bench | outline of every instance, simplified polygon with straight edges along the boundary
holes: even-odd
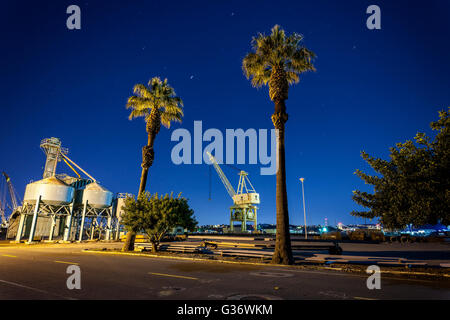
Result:
[[[252,243],[231,242],[211,241],[206,241],[206,240],[202,242],[202,245],[206,247],[210,247],[214,249],[216,249],[220,246],[221,247],[225,247],[240,248],[238,247],[245,248],[265,247],[267,246],[263,245],[259,245]]]
[[[208,248],[196,245],[161,245],[158,250],[165,251],[177,252],[186,253],[203,253]]]
[[[329,254],[338,255],[342,255],[342,249],[339,245],[337,241],[316,241],[306,240],[304,241],[291,241],[291,245],[292,249],[299,250],[327,250]],[[252,243],[234,242],[209,241],[205,240],[201,243],[204,247],[209,248],[216,249],[220,247],[245,248],[275,248],[275,243],[274,239],[266,240],[263,241],[253,241]]]
[[[343,251],[342,249],[336,241],[325,241],[317,242],[307,241],[309,242],[303,241],[301,242],[297,241],[292,241],[291,244],[291,248],[294,250],[327,250],[329,254],[336,255],[341,255]],[[268,243],[268,247],[273,248],[275,247],[275,243],[271,244],[273,243],[269,244]],[[303,242],[307,242],[305,243],[301,243]]]
[[[342,253],[342,248],[337,244],[339,243],[333,243],[335,244],[325,245],[292,245],[292,249],[299,250],[318,250],[322,249],[323,250],[327,250],[329,254],[336,255],[341,255]]]
[[[179,244],[160,244],[158,247],[159,250],[164,251],[175,251],[186,252],[190,251],[194,252],[196,248],[197,249],[202,248],[195,244],[185,244],[187,245]],[[141,244],[136,244],[137,251],[144,251],[151,250],[153,246],[149,243],[145,243]]]
[[[218,250],[213,252],[213,254],[216,254],[222,256],[220,257],[227,256],[236,256],[260,258],[261,260],[268,259],[272,258],[273,253],[271,252],[258,251],[240,250]]]

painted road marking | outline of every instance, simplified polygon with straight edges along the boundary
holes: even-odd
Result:
[[[344,273],[340,273],[336,272],[330,273],[326,272],[314,271],[298,270],[290,269],[289,272],[306,273],[321,275],[334,276],[348,277],[367,278],[367,276],[365,275],[360,274]],[[407,278],[395,277],[391,277],[387,276],[392,273],[389,271],[381,271],[382,274],[384,274],[383,279],[398,281],[409,282],[420,282],[433,283],[436,281],[434,280],[415,279]],[[278,269],[280,271],[284,271],[286,270],[282,270]],[[448,276],[444,274],[444,276]]]
[[[47,291],[31,287],[8,281],[4,280],[0,280],[0,283],[2,283],[13,286],[26,289],[37,292],[45,294],[50,295],[56,296],[65,299],[74,300],[73,298],[67,297],[62,296],[54,293],[51,293]]]
[[[355,295],[354,299],[359,300],[380,300],[378,299],[373,298],[361,297],[356,297]]]
[[[352,277],[367,278],[367,276],[363,275],[347,273],[332,272],[334,273],[319,271],[313,271],[301,270],[289,269],[288,272],[304,273],[309,274],[323,275],[334,276]],[[282,270],[283,269],[276,269],[281,272],[286,271],[284,272],[288,271],[286,269]]]
[[[154,275],[170,277],[179,278],[194,280],[198,280],[198,278],[192,277],[183,276],[177,275],[164,274],[160,273],[155,273],[149,272],[149,274]]]
[[[49,294],[48,293],[47,291],[34,288],[26,286],[25,286],[22,284],[20,284],[4,280],[0,280],[1,283],[5,283],[16,287],[28,289],[34,291],[41,293]]]
[[[41,293],[50,294],[47,291],[34,288],[19,284],[16,283],[3,280],[0,280],[0,283],[3,283],[18,287],[27,289]]]
[[[80,263],[73,262],[59,261],[53,261],[56,263],[68,264],[73,265],[77,265]]]
[[[17,258],[17,256],[5,254],[1,255],[7,257]]]

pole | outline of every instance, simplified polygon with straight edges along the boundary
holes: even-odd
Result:
[[[40,203],[41,199],[41,197],[40,195],[38,199],[37,199],[35,207],[30,231],[29,238],[28,242],[32,244],[33,240],[35,234],[36,226],[39,210]]]
[[[305,239],[307,239],[307,230],[306,213],[305,204],[304,187],[304,178],[300,178],[299,180],[301,181],[302,185],[302,195],[303,201],[304,217],[304,223],[305,235]]]
[[[111,211],[108,215],[107,222],[107,227],[106,234],[105,238],[107,238],[104,240],[111,240],[110,238],[111,234],[112,222],[112,213]]]
[[[254,211],[254,229],[256,233],[258,232],[257,227],[257,210],[255,206]]]
[[[51,218],[51,226],[49,234],[49,239],[47,240],[52,241],[53,239],[53,235],[56,224],[56,219],[55,215],[52,215]]]
[[[115,236],[115,240],[118,241],[120,236],[120,223],[119,218],[116,217],[115,220],[116,231]]]
[[[90,240],[93,240],[94,238],[95,227],[96,219],[97,216],[94,217],[96,218],[92,217],[91,222],[91,231]]]
[[[19,223],[18,230],[16,236],[16,242],[20,242],[22,237],[24,224],[25,222],[26,217],[25,213],[21,213]]]
[[[88,200],[86,200],[83,206],[82,218],[81,223],[79,237],[78,241],[81,242],[83,237],[83,233],[85,220],[87,207],[88,203]]]
[[[70,211],[69,215],[66,216],[65,227],[63,241],[70,241],[71,239],[71,235],[72,221],[74,204],[74,200],[72,200],[72,202],[70,205]]]

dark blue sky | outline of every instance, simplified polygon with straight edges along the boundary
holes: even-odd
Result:
[[[137,193],[141,168],[141,148],[146,142],[145,124],[141,119],[129,121],[125,103],[135,83],[146,83],[153,76],[166,77],[185,103],[185,121],[169,130],[162,129],[155,142],[156,161],[150,171],[147,189],[152,192],[182,192],[189,198],[200,224],[228,223],[230,198],[213,170],[213,198],[208,202],[209,171],[207,165],[173,165],[170,159],[171,148],[177,143],[170,141],[171,130],[181,127],[193,131],[193,120],[202,120],[204,129],[249,128],[272,128],[270,117],[274,110],[266,88],[255,90],[242,74],[241,60],[250,49],[251,38],[259,32],[269,33],[272,26],[279,23],[288,33],[297,32],[304,35],[304,44],[317,54],[316,72],[305,74],[298,85],[291,87],[287,105],[289,116],[286,132],[287,180],[290,220],[294,224],[303,223],[299,177],[304,176],[308,223],[323,223],[326,216],[330,224],[361,222],[348,214],[359,207],[351,200],[352,189],[371,190],[353,173],[357,168],[369,169],[359,155],[362,149],[375,156],[387,157],[390,146],[414,136],[418,130],[429,132],[429,123],[437,118],[437,111],[448,106],[450,99],[449,24],[450,6],[448,1],[196,1],[73,1],[2,1],[0,13],[0,109],[0,169],[9,173],[21,197],[27,182],[41,178],[44,157],[38,145],[42,138],[58,136],[70,150],[69,156],[111,191]],[[259,222],[275,222],[275,176],[259,176],[259,165],[243,165],[261,198]],[[70,31],[66,27],[66,7],[73,3],[81,7],[81,30]],[[381,30],[368,30],[366,8],[373,3],[381,7]],[[235,188],[238,181],[236,172],[225,167],[224,171]],[[58,171],[70,173],[62,162]]]

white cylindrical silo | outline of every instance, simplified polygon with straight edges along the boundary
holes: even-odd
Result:
[[[95,182],[93,182],[85,186],[84,190],[80,190],[82,193],[81,200],[84,205],[87,199],[89,206],[96,208],[102,208],[111,207],[113,198],[113,193],[109,191]]]
[[[26,186],[24,197],[24,202],[31,203],[35,203],[41,195],[41,201],[46,203],[55,205],[64,204],[70,203],[73,199],[74,195],[74,188],[66,184],[57,178],[53,176],[48,178],[47,178],[31,183]]]

